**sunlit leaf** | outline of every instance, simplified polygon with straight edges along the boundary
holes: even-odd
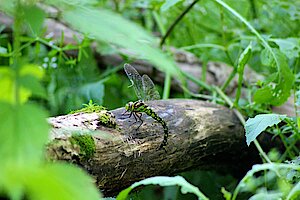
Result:
[[[200,192],[200,190],[196,187],[187,182],[183,177],[179,176],[171,177],[158,176],[156,177],[152,177],[135,183],[128,188],[119,193],[118,197],[117,195],[117,200],[125,200],[131,190],[142,185],[150,185],[155,184],[153,185],[168,186],[172,186],[177,185],[181,187],[181,192],[184,194],[190,193],[194,194],[200,199],[208,199],[204,194]]]
[[[25,104],[18,106],[6,103],[0,103],[0,137],[2,142],[0,146],[0,150],[1,162],[11,162],[22,165],[33,165],[40,162],[42,155],[43,151],[43,147],[47,140],[48,136],[49,125],[46,120],[46,113],[39,108],[33,105],[29,105]]]
[[[17,80],[18,82],[18,90],[19,88],[18,94],[19,102],[21,103],[25,103],[31,95],[32,93],[38,95],[42,97],[45,97],[45,92],[42,86],[38,83],[38,79],[40,79],[43,77],[44,73],[42,69],[35,65],[27,64],[29,65],[25,65],[20,68],[19,78],[20,79],[16,80],[16,76],[15,72],[12,68],[6,67],[4,67],[0,68],[0,100],[11,103],[15,103],[16,101],[16,82]]]
[[[51,163],[34,166],[30,165],[17,166],[12,164],[10,165],[0,166],[0,182],[1,192],[5,192],[6,195],[12,197],[9,199],[22,199],[24,198],[17,198],[26,196],[26,199],[37,200],[80,200],[84,199],[95,200],[100,200],[101,196],[92,179],[81,169],[66,163]]]
[[[261,115],[257,115],[253,118],[249,118],[246,122],[245,126],[246,134],[246,139],[247,145],[250,145],[251,142],[255,140],[258,135],[268,127],[277,124],[283,120],[286,116],[285,115],[271,114],[259,114]]]
[[[51,163],[52,164],[45,165],[38,170],[32,171],[32,174],[27,174],[27,178],[25,184],[28,189],[28,196],[33,200],[38,200],[42,199],[47,200],[54,200],[52,199],[61,200],[80,200],[85,199],[94,200],[98,200],[101,198],[100,194],[94,184],[92,179],[82,170],[69,164],[65,164]]]

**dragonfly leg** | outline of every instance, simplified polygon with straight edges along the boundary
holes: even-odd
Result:
[[[123,114],[121,115],[126,117],[121,119],[131,118],[130,117],[132,116],[133,112],[127,113],[129,111],[124,111],[126,112],[122,113]],[[127,116],[128,116],[128,117],[127,118]]]
[[[142,119],[142,113],[140,113],[134,112],[133,115],[136,121],[135,123],[137,123],[138,122],[137,117],[141,123],[140,124],[136,129],[137,130],[141,127],[144,122]]]

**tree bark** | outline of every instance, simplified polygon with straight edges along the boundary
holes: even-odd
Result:
[[[164,149],[160,150],[158,148],[163,139],[163,130],[162,126],[144,113],[142,118],[144,122],[141,127],[137,130],[138,125],[133,117],[124,119],[124,108],[122,108],[111,111],[115,116],[117,128],[109,128],[99,125],[98,120],[98,116],[94,113],[86,114],[82,113],[51,118],[49,120],[53,127],[51,135],[52,141],[48,146],[48,157],[57,160],[66,160],[80,165],[94,177],[98,186],[106,196],[111,196],[135,182],[148,177],[163,175],[173,175],[177,173],[193,169],[215,169],[228,171],[228,170],[240,173],[248,170],[257,157],[258,153],[251,153],[250,149],[246,145],[243,126],[242,126],[232,110],[222,106],[196,100],[176,99],[147,102],[167,124],[169,131],[168,145]],[[85,130],[92,131],[99,130],[91,134],[96,147],[95,152],[92,157],[85,159],[80,159],[80,149],[69,140],[72,132],[88,132]]]

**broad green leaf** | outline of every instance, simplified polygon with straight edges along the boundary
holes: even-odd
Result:
[[[34,5],[25,5],[27,6],[23,6],[22,8],[24,12],[24,21],[27,22],[29,30],[33,36],[39,36],[41,32],[44,20],[46,16],[45,12],[41,9],[38,7]]]
[[[246,134],[246,141],[248,146],[249,146],[251,142],[255,140],[258,135],[268,127],[277,124],[287,117],[285,116],[287,115],[269,114],[262,114],[258,115],[253,118],[249,118],[246,122],[245,126]]]
[[[87,100],[91,100],[91,99],[95,101],[96,103],[101,105],[103,101],[104,95],[104,86],[103,84],[104,80],[101,80],[93,83],[89,83],[82,86],[78,89],[79,94],[85,99]]]
[[[162,51],[155,47],[155,39],[151,35],[146,32],[140,27],[124,19],[120,16],[107,10],[101,9],[75,7],[71,9],[66,9],[62,12],[62,16],[64,20],[74,28],[96,39],[96,40],[103,41],[120,46],[120,47],[125,48],[132,56],[132,54],[142,59],[146,59],[157,67],[161,70],[176,76],[180,77],[179,71],[174,62],[171,58],[165,55]]]
[[[39,79],[42,79],[45,73],[43,69],[37,65],[31,64],[27,64],[23,66],[22,66],[20,70],[20,75],[31,75]]]
[[[183,0],[166,0],[164,4],[161,6],[160,10],[163,12],[167,11],[168,9],[176,4],[181,1]]]
[[[81,169],[70,164],[64,163],[52,163],[51,163],[34,166],[31,165],[17,166],[13,164],[10,165],[0,166],[0,180],[1,194],[5,194],[13,199],[25,199],[17,197],[24,197],[26,194],[26,199],[37,200],[80,200],[85,199],[94,200],[100,200],[101,196],[98,190],[93,183],[92,178]]]
[[[42,85],[37,78],[31,75],[24,75],[26,76],[21,76],[19,80],[21,85],[25,88],[29,90],[32,94],[45,99],[47,98],[46,90],[45,89]]]
[[[196,187],[187,182],[184,178],[180,176],[170,177],[160,176],[156,176],[158,177],[153,177],[137,182],[133,184],[128,188],[120,192],[118,196],[117,195],[117,200],[125,200],[131,190],[142,185],[150,185],[155,184],[153,185],[168,186],[172,186],[177,185],[181,187],[181,192],[184,194],[190,193],[194,194],[200,199],[208,199],[204,194],[200,192],[200,190]]]
[[[284,39],[271,39],[271,41],[275,42],[279,47],[280,51],[282,52],[290,59],[299,57],[300,51],[300,38],[286,38]]]
[[[30,65],[25,65],[20,68],[20,76],[18,80],[19,82],[19,92],[18,90],[20,104],[21,103],[25,103],[31,95],[33,93],[43,97],[45,97],[45,93],[42,87],[38,82],[37,79],[41,79],[43,77],[44,73],[42,69],[36,65],[34,65],[28,64]],[[11,103],[15,103],[16,99],[16,82],[15,71],[8,67],[3,67],[1,68],[0,69],[0,100]]]
[[[43,166],[38,170],[32,170],[32,172],[27,174],[26,177],[25,184],[27,187],[29,199],[36,200],[41,200],[39,199],[48,200],[81,200],[85,199],[92,200],[100,200],[101,196],[98,190],[93,183],[93,180],[81,169],[71,165],[67,164],[52,163]]]
[[[11,103],[15,103],[16,99],[15,94],[16,96],[16,91],[15,75],[13,70],[10,69],[12,68],[7,67],[3,67],[1,68],[0,69],[0,101],[3,101]],[[19,86],[19,101],[22,103],[26,102],[29,97],[30,97],[31,93],[31,91],[21,86]]]
[[[243,78],[243,75],[245,66],[249,60],[251,56],[252,49],[252,45],[251,42],[241,54],[238,60],[238,62],[237,71],[239,76],[238,81],[238,88],[236,94],[236,96],[234,104],[237,106],[238,104],[239,99],[241,94],[241,90]]]
[[[7,162],[11,162],[17,165],[33,165],[37,163],[41,162],[42,155],[44,146],[48,138],[49,125],[46,120],[46,113],[39,108],[33,105],[29,105],[25,104],[18,106],[6,103],[0,103],[0,141],[2,141],[0,148],[0,155],[2,163]]]
[[[253,97],[254,101],[258,103],[263,103],[277,106],[281,105],[289,98],[291,89],[292,89],[294,82],[294,76],[289,67],[286,59],[284,55],[279,50],[275,49],[273,50],[275,54],[280,67],[280,71],[277,74],[277,80],[274,81],[277,83],[271,83],[267,85],[262,88],[257,90]],[[273,61],[269,61],[267,62],[273,63]]]

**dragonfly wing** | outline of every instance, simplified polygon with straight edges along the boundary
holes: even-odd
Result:
[[[142,78],[139,73],[135,70],[135,68],[131,66],[132,65],[126,63],[124,66],[124,69],[127,75],[131,82],[131,86],[129,87],[133,86],[136,94],[137,96],[140,100],[144,100],[144,92]]]
[[[160,99],[160,96],[158,91],[157,91],[153,82],[149,77],[149,76],[144,74],[142,77],[142,81],[143,89],[145,96],[144,100],[147,101],[151,100],[155,100]]]

